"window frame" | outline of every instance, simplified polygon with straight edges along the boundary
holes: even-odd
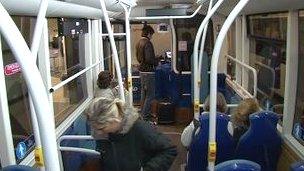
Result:
[[[7,99],[4,71],[3,60],[2,56],[1,39],[0,42],[0,84],[2,84],[0,91],[0,111],[4,114],[0,116],[0,133],[4,136],[0,140],[0,157],[2,166],[11,165],[16,164],[15,149],[13,144],[12,133],[10,122]],[[38,52],[38,64],[40,72],[46,87],[46,90],[48,93],[49,102],[52,110],[51,112],[54,116],[53,104],[53,100],[52,93],[49,91],[52,86],[51,81],[51,76],[49,52],[48,31],[48,25],[46,24],[44,26],[40,44]],[[97,69],[99,65],[95,66],[84,73],[82,73],[86,75],[86,81],[88,97],[75,109],[65,118],[63,122],[59,124],[56,128],[56,138],[58,139],[72,124],[83,112],[93,97],[93,74],[96,75]],[[96,37],[98,40],[93,40],[96,38],[92,36],[92,24],[90,19],[88,19],[89,31],[85,35],[85,68],[88,68],[94,65],[93,63],[92,46],[92,40],[97,42],[100,40]],[[31,151],[25,158],[21,160],[19,164],[32,166],[35,164],[34,155],[34,151]],[[97,33],[100,34],[100,26],[95,24],[93,29],[97,29]],[[47,19],[44,20],[47,24]]]

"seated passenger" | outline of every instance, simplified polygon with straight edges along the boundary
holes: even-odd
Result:
[[[162,134],[158,132],[148,123],[140,119],[137,111],[131,106],[125,105],[118,99],[108,99],[101,97],[94,99],[85,112],[92,129],[92,136],[96,139],[97,151],[101,151],[101,162],[104,170],[109,171],[118,171],[122,170],[127,171],[138,171],[142,168],[146,171],[152,171],[167,170],[169,169],[177,154],[176,147],[171,144],[168,138],[167,138]]]
[[[181,137],[181,141],[184,146],[188,148],[190,145],[192,141],[192,137],[195,130],[195,135],[199,132],[200,128],[199,118],[194,117],[193,121],[184,129],[182,134]],[[225,98],[223,94],[218,92],[217,95],[217,112],[224,113],[228,112],[227,111],[227,104]],[[208,96],[205,101],[204,104],[204,111],[202,114],[208,113],[210,109],[210,97]],[[233,130],[231,124],[232,123],[228,124],[228,130],[231,135],[233,134]]]
[[[234,131],[233,132],[233,137],[237,142],[241,136],[249,129],[250,124],[249,119],[249,115],[254,113],[260,111],[259,105],[256,99],[252,98],[247,98],[249,99],[244,99],[244,100],[240,102],[237,108],[235,113],[232,116],[232,122]]]
[[[94,97],[102,97],[114,99],[115,98],[119,98],[119,87],[117,81],[114,80],[110,72],[108,71],[102,71],[98,74],[97,85],[98,86],[94,91]],[[128,96],[130,96],[129,95],[128,91],[124,88],[124,92],[126,101],[126,104],[130,104]]]

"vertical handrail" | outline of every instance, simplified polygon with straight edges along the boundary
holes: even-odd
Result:
[[[31,47],[31,52],[35,62],[37,61],[38,51],[43,30],[45,22],[45,17],[48,5],[48,0],[41,0],[39,10],[36,21]],[[33,102],[32,96],[33,95],[29,94],[29,101],[31,116],[31,121],[33,128],[34,135],[35,141],[35,151],[37,154],[37,158],[35,158],[36,161],[38,166],[43,166],[43,157],[39,155],[41,151],[41,140],[39,128],[39,124],[37,118],[37,116]],[[39,156],[39,161],[37,161],[37,160]]]
[[[130,104],[128,105],[133,105],[133,94],[132,77],[132,64],[131,47],[130,23],[129,19],[131,10],[131,7],[127,8],[126,6],[122,4],[123,10],[124,8],[125,19],[125,23],[126,39],[126,43],[127,61],[127,85],[129,93],[129,98],[128,100]]]
[[[256,69],[246,64],[245,63],[238,60],[229,55],[226,55],[226,57],[235,62],[235,63],[240,65],[248,70],[252,71],[253,74],[254,90],[252,97],[256,97],[257,93],[257,73]],[[249,91],[248,93],[250,94]]]
[[[56,140],[55,128],[54,117],[51,113],[50,104],[49,106],[47,93],[41,76],[35,61],[33,60],[33,56],[24,39],[14,22],[0,2],[0,14],[1,18],[0,31],[7,42],[22,69],[24,77],[30,93],[32,96],[33,101],[37,115],[37,118],[39,125],[42,145],[43,149],[43,153],[45,157],[45,167],[47,171],[60,171],[58,153],[57,149]]]
[[[99,67],[101,71],[104,71],[104,58],[103,45],[102,30],[102,20],[98,20],[99,30],[100,33],[99,38],[99,48],[100,58],[99,60],[101,61],[100,66],[101,67]]]
[[[208,23],[210,22],[208,22],[205,27],[204,29],[202,38],[201,43],[200,49],[199,58],[198,73],[201,73],[203,60],[203,56],[205,44],[207,33],[208,27]],[[213,0],[210,0],[210,1],[207,13],[208,14],[212,8],[213,2]],[[201,84],[201,77],[199,74],[198,79],[199,84]]]
[[[210,106],[209,127],[209,158],[211,154],[212,155],[216,155],[216,107],[217,95],[216,97],[217,89],[217,71],[218,63],[220,55],[221,48],[224,41],[226,35],[231,25],[239,13],[244,7],[248,2],[250,0],[240,0],[238,3],[229,15],[222,27],[221,31],[220,31],[217,39],[215,45],[212,58],[211,64],[210,95]],[[208,165],[209,170],[213,171],[214,169],[215,160],[209,160]]]
[[[199,85],[197,85],[198,83],[198,49],[200,40],[203,30],[208,22],[209,22],[209,20],[215,12],[223,2],[225,0],[218,0],[217,2],[206,16],[202,22],[198,30],[195,41],[194,45],[193,58],[193,70],[194,94],[194,100],[193,98],[194,104],[194,117],[197,118],[198,118],[199,114],[199,96],[200,96],[198,92],[199,92],[199,88],[198,90]]]
[[[172,51],[172,68],[175,73],[179,73],[179,72],[176,68],[177,57],[176,52],[176,32],[175,27],[173,21],[173,19],[171,19],[169,20],[170,24],[171,31],[172,37],[172,49],[171,47]]]
[[[111,30],[111,26],[108,14],[106,8],[106,6],[104,0],[99,0],[101,7],[102,12],[104,16],[104,18],[106,25],[109,36],[110,44],[111,44],[111,48],[114,58],[115,68],[116,70],[119,87],[119,94],[122,101],[125,102],[124,88],[123,85],[121,71],[119,59],[115,42],[112,29]]]

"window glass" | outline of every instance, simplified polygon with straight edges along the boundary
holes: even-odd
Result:
[[[303,68],[304,64],[304,11],[300,11],[299,16],[299,26],[298,24],[299,30],[299,51],[298,66],[298,70],[297,89],[296,101],[295,112],[294,123],[293,130],[292,134],[293,132],[294,137],[298,139],[303,145],[304,143],[304,88],[303,90],[304,84],[304,72]]]
[[[82,70],[86,68],[85,61],[85,33],[73,34],[72,30],[76,30],[80,28],[70,28],[71,34],[65,34],[64,32],[68,32],[68,30],[62,30],[62,26],[65,29],[69,29],[70,26],[68,24],[75,20],[76,23],[76,19],[65,19],[49,18],[48,20],[50,57],[51,73],[52,87],[72,76]],[[72,113],[77,106],[78,106],[88,97],[86,83],[86,78],[85,74],[83,74],[76,78],[64,86],[57,90],[53,94],[53,100],[55,116],[56,126],[57,126],[68,116]],[[87,27],[87,22],[83,22],[80,18],[78,23],[82,23],[83,28]]]
[[[197,15],[194,17],[186,20],[184,19],[179,19],[175,20],[175,26],[177,42],[176,48],[177,50],[177,58],[176,62],[177,70],[180,71],[191,71],[191,60],[193,52],[194,44],[197,32],[198,29],[201,23],[204,18],[205,17],[201,15]],[[211,20],[208,25],[208,29],[205,44],[204,50],[210,57],[213,50],[213,25]]]
[[[268,14],[249,16],[249,21],[248,19],[250,30],[250,56],[249,61],[250,65],[256,69],[258,77],[257,88],[258,92],[257,97],[261,104],[261,107],[267,110],[271,110],[279,114],[283,114],[285,82],[286,64],[286,47],[287,13],[281,13],[277,14]],[[253,93],[253,78],[249,76],[249,90]]]
[[[236,39],[235,28],[235,24],[236,23],[232,24],[229,30],[227,35],[228,47],[228,55],[235,58],[236,56]],[[235,76],[236,64],[235,62],[228,58],[227,61],[227,73],[231,78],[231,79],[235,80]]]
[[[115,36],[114,38],[116,46],[118,52],[118,56],[120,63],[121,71],[124,78],[126,75],[127,70],[126,55],[126,41],[125,36]],[[109,38],[108,36],[104,37],[103,38],[103,46],[105,70],[108,70],[114,73],[116,73],[115,69],[115,65],[113,56],[110,43]],[[124,24],[120,23],[113,23],[112,27],[114,33],[121,33],[125,32],[124,29]],[[107,33],[106,25],[103,22],[103,33]],[[115,77],[117,76],[114,74],[114,78]]]
[[[34,139],[32,127],[30,119],[30,112],[28,96],[28,91],[20,66],[17,62],[15,57],[3,37],[1,39],[2,44],[3,66],[4,64],[5,79],[9,109],[10,119],[13,137],[13,141],[15,149],[17,162],[18,163],[25,158],[28,153],[32,151],[34,143]],[[27,17],[13,17],[14,21],[24,37],[28,45],[30,45],[32,32],[34,30],[35,18]]]

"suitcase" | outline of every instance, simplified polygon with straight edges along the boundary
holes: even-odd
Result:
[[[167,124],[175,122],[175,118],[174,107],[173,103],[167,100],[161,100],[163,101],[159,101],[157,107],[158,123],[161,124]]]

